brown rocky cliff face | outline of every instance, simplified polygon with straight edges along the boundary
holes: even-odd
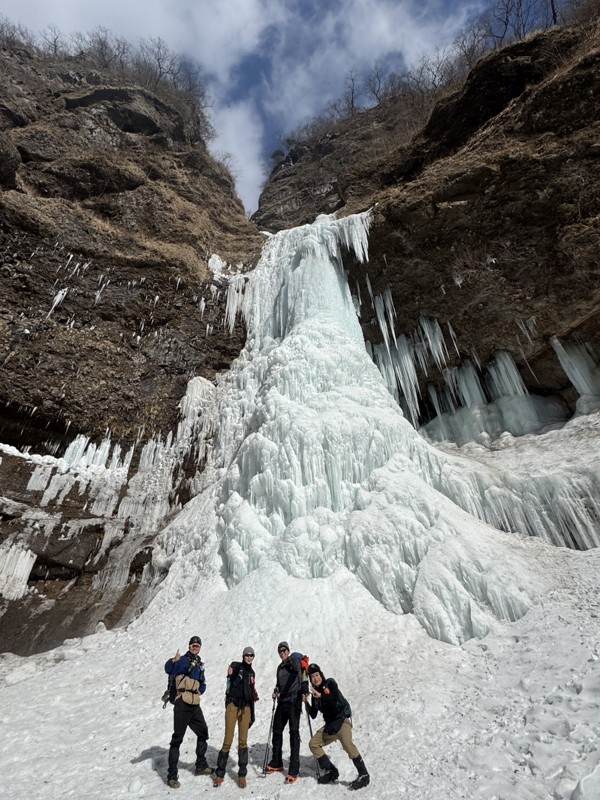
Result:
[[[497,349],[511,352],[531,392],[561,393],[571,404],[576,397],[549,344],[550,337],[568,338],[576,333],[587,341],[597,341],[600,328],[600,222],[599,217],[600,149],[600,28],[554,30],[490,55],[471,74],[462,90],[438,104],[423,132],[408,146],[395,147],[393,102],[345,121],[338,133],[310,146],[299,147],[296,156],[274,169],[254,218],[258,225],[273,230],[310,221],[319,213],[350,213],[376,205],[370,239],[370,263],[364,268],[351,270],[351,285],[359,284],[365,298],[364,271],[368,272],[375,295],[390,288],[397,313],[396,335],[413,332],[424,315],[452,325],[463,359],[475,352],[484,364]],[[367,341],[382,342],[374,313],[366,313],[363,303],[363,328]],[[527,339],[519,326],[528,320],[536,320]],[[434,366],[422,382],[440,377]]]
[[[24,654],[56,645],[66,637],[86,633],[100,620],[110,625],[129,620],[162,578],[150,559],[155,535],[186,500],[189,483],[203,462],[181,444],[174,469],[158,458],[164,497],[138,491],[151,472],[142,470],[141,448],[154,433],[162,431],[159,449],[179,418],[177,406],[190,376],[212,377],[227,367],[242,347],[243,329],[223,330],[223,300],[206,267],[213,251],[230,262],[252,262],[261,243],[256,227],[245,219],[228,174],[208,156],[204,145],[178,111],[143,89],[113,84],[107,76],[79,71],[76,61],[56,63],[23,51],[1,53],[0,146],[0,238],[2,303],[0,307],[0,441],[39,453],[61,453],[77,433],[99,442],[108,430],[123,455],[133,446],[133,457],[122,483],[109,492],[101,469],[71,468],[3,448],[0,452],[0,561],[28,567],[26,593],[0,606],[0,638],[4,647]],[[598,193],[600,170],[599,35],[597,30],[556,30],[492,55],[473,72],[463,90],[438,105],[424,131],[408,146],[399,147],[393,103],[358,116],[315,145],[298,146],[267,183],[255,221],[271,231],[310,221],[323,212],[351,213],[375,205],[368,266],[349,265],[351,286],[362,287],[365,339],[377,344],[382,334],[366,299],[365,269],[376,295],[390,289],[397,311],[396,334],[412,332],[424,315],[452,325],[463,358],[476,350],[482,362],[498,349],[510,351],[524,368],[522,377],[532,390],[575,398],[548,342],[550,335],[597,338],[600,295]],[[535,319],[526,338],[521,325]]]
[[[21,158],[13,177],[4,180],[5,191],[0,194],[0,244],[3,296],[0,314],[0,403],[0,439],[12,444],[11,428],[22,425],[23,413],[36,408],[28,424],[32,445],[61,434],[67,422],[71,431],[97,436],[109,428],[115,437],[130,443],[142,425],[147,432],[171,429],[176,419],[176,406],[188,378],[197,373],[211,378],[238,353],[243,333],[225,336],[208,287],[212,279],[206,265],[213,252],[233,263],[255,260],[261,243],[255,227],[246,220],[229,174],[214,160],[180,113],[147,91],[134,87],[98,85],[108,76],[78,73],[76,60],[43,60],[26,51],[3,52],[0,75],[2,142]],[[61,288],[67,295],[50,316],[53,301]],[[203,297],[210,306],[201,321],[198,309]],[[213,325],[213,336],[205,338],[206,324]]]
[[[211,380],[238,355],[245,337],[239,324],[231,335],[224,327],[224,286],[216,286],[207,264],[213,252],[229,263],[252,265],[262,242],[255,226],[247,221],[229,173],[210,156],[191,119],[145,89],[115,83],[114,76],[87,70],[75,59],[52,60],[22,49],[0,51],[0,443],[60,456],[79,433],[98,443],[107,435],[125,451],[135,445],[130,471],[135,475],[143,443],[160,432],[163,438],[177,426],[178,406],[190,378],[198,375]],[[135,519],[114,506],[93,513],[95,487],[82,477],[54,496],[50,471],[36,491],[33,465],[6,452],[0,454],[0,556],[15,558],[23,547],[36,554],[26,597],[4,604],[0,627],[3,648],[23,653],[41,649],[92,629],[99,620],[112,624],[135,611],[135,595],[161,519],[185,499],[185,484],[196,468],[184,466],[172,479],[171,498],[152,527],[139,510]]]

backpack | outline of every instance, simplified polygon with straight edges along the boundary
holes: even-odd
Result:
[[[308,669],[310,664],[310,660],[308,655],[303,655],[300,661],[301,667],[302,676],[302,680],[306,680],[308,676]]]
[[[177,692],[175,679],[175,675],[169,675],[168,678],[167,687],[160,700],[163,702],[163,710],[167,705],[169,703],[174,705],[176,697]]]
[[[337,699],[335,703],[336,716],[335,719],[330,719],[325,726],[325,732],[329,734],[336,733],[341,727],[345,719],[351,719],[352,715],[352,711],[349,703],[338,687],[337,690]],[[327,686],[327,680],[325,683],[324,693],[328,694],[330,690]],[[320,708],[323,710],[321,704]]]
[[[352,711],[349,703],[342,693],[338,691],[338,707],[345,718],[352,718]]]
[[[300,652],[292,652],[290,655],[290,659],[297,669],[301,684],[308,680],[308,668],[310,661],[309,656],[301,654]],[[296,679],[296,675],[292,673],[280,694],[285,697]]]
[[[291,660],[298,668],[301,675],[301,680],[303,681],[307,679],[308,674],[308,670],[310,663],[310,659],[308,655],[304,655],[299,652],[292,652],[290,656]]]
[[[163,710],[167,705],[169,703],[174,705],[177,695],[177,691],[176,678],[183,676],[181,675],[187,676],[192,672],[195,667],[203,663],[199,660],[192,660],[186,674],[179,673],[178,675],[168,675],[167,687],[161,698],[163,705]]]

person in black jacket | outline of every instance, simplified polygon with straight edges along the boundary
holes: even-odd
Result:
[[[188,726],[197,735],[195,775],[212,775],[213,771],[206,761],[207,741],[209,737],[208,730],[200,705],[200,697],[206,689],[204,665],[200,657],[201,641],[199,636],[191,636],[186,654],[182,656],[178,650],[175,656],[166,662],[165,671],[174,678],[177,692],[174,704],[174,731],[171,739],[168,760],[167,783],[172,788],[179,788],[178,771],[179,750]]]
[[[230,749],[233,742],[236,724],[238,728],[238,785],[242,788],[246,788],[246,782],[248,759],[248,732],[255,719],[255,701],[259,700],[255,687],[255,673],[252,666],[254,661],[255,653],[252,647],[246,647],[243,651],[242,662],[231,662],[228,668],[227,686],[225,698],[225,732],[223,744],[218,756],[214,787],[220,786],[223,782]]]
[[[339,741],[358,771],[358,777],[347,787],[355,790],[369,785],[370,777],[358,750],[352,740],[351,707],[340,691],[335,680],[326,678],[318,665],[313,663],[308,669],[311,686],[311,704],[305,703],[308,712],[313,720],[320,711],[326,724],[316,732],[309,742],[309,747],[323,772],[317,781],[322,784],[333,782],[339,777],[339,772],[322,749],[335,741]]]
[[[300,741],[299,727],[303,697],[306,698],[308,690],[307,680],[303,680],[300,660],[301,656],[297,653],[291,654],[289,644],[284,641],[278,644],[278,651],[281,661],[277,668],[276,685],[272,696],[278,700],[273,722],[272,751],[272,758],[266,768],[267,773],[279,772],[283,771],[282,752],[284,727],[289,724],[290,748],[290,760],[286,783],[295,783],[298,777],[300,763],[299,759]]]

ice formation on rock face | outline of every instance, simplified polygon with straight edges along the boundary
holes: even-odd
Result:
[[[46,320],[50,317],[56,308],[62,303],[66,296],[68,292],[68,288],[61,288],[56,294],[53,299],[52,305],[49,311],[46,316]]]
[[[598,496],[598,475],[579,475],[569,484],[534,478],[528,483],[459,457],[444,454],[427,444],[406,420],[366,350],[342,264],[343,248],[352,250],[360,262],[366,259],[369,216],[365,213],[339,220],[320,218],[312,225],[276,234],[266,243],[261,261],[247,283],[243,304],[248,333],[247,345],[217,389],[216,435],[206,474],[214,483],[191,501],[160,538],[167,558],[177,563],[179,592],[184,592],[185,579],[193,580],[194,550],[208,559],[212,540],[221,555],[223,575],[231,586],[266,561],[276,561],[295,577],[324,577],[345,566],[388,608],[397,612],[414,612],[430,634],[451,642],[485,634],[495,616],[513,620],[525,612],[545,579],[536,573],[531,550],[543,546],[491,528],[475,516],[503,529],[531,533],[554,543],[590,546],[599,539],[593,498]],[[512,379],[502,359],[494,379],[499,392]],[[424,339],[435,340],[439,335],[435,326],[424,327]],[[457,382],[466,393],[469,378]],[[384,314],[394,313],[383,303]]]
[[[505,432],[518,436],[542,431],[550,426],[564,424],[570,413],[560,398],[530,395],[509,352],[497,352],[486,366],[484,375],[477,354],[473,351],[471,360],[463,360],[457,367],[448,367],[449,348],[438,320],[421,316],[418,327],[409,334],[396,335],[394,321],[397,315],[389,288],[375,296],[367,273],[365,281],[383,342],[377,345],[366,344],[369,354],[378,367],[389,389],[416,428],[424,417],[420,394],[420,382],[433,364],[443,373],[446,386],[440,390],[432,384],[428,384],[427,391],[436,414],[433,420],[423,424],[428,436],[436,441],[452,441],[462,444],[471,441],[493,440]],[[600,361],[588,344],[562,344],[554,337],[552,344],[564,371],[581,395],[576,407],[579,413],[588,413],[600,409]],[[526,320],[516,319],[517,324],[529,343],[536,324],[535,316]],[[448,335],[460,360],[461,356],[455,333],[448,322]],[[362,302],[360,287],[357,283],[354,301],[359,316]],[[517,340],[522,360],[531,370],[519,339]]]
[[[429,394],[437,413],[436,417],[424,426],[427,435],[436,441],[450,440],[462,444],[471,441],[481,441],[483,436],[495,439],[505,432],[518,436],[539,431],[552,425],[565,423],[568,413],[566,407],[558,398],[530,395],[510,354],[499,350],[486,367],[483,383],[473,364],[467,360],[458,367],[445,370],[444,374],[446,385],[445,391],[438,393],[433,385],[429,385]]]
[[[36,559],[35,554],[26,548],[16,544],[8,545],[4,543],[0,549],[0,595],[9,600],[17,600],[27,592],[27,582]]]
[[[419,374],[426,377],[430,363],[443,372],[446,386],[441,392],[432,384],[428,384],[428,393],[437,416],[424,426],[428,436],[437,441],[450,440],[460,444],[481,439],[482,435],[494,440],[505,431],[517,436],[539,431],[551,425],[564,423],[568,415],[566,407],[557,399],[530,395],[510,354],[506,352],[497,352],[486,367],[484,375],[480,375],[480,364],[474,365],[471,360],[465,360],[457,367],[446,367],[449,353],[444,334],[437,320],[427,317],[422,317],[416,330],[408,336],[404,334],[397,337],[394,331],[393,318],[396,314],[388,289],[382,294],[372,298],[384,343],[369,347],[369,353],[378,367],[389,390],[399,403],[414,426],[418,426],[421,413]],[[454,332],[449,325],[448,332],[457,353],[458,348]]]
[[[29,462],[32,468],[27,487],[28,491],[42,493],[39,510],[25,507],[19,515],[24,523],[23,530],[8,537],[0,551],[0,589],[10,599],[16,599],[26,591],[28,578],[36,557],[27,547],[28,541],[42,526],[48,535],[59,526],[64,540],[84,535],[86,525],[103,523],[104,535],[93,560],[97,562],[110,550],[109,562],[94,578],[94,587],[119,591],[128,586],[130,563],[148,537],[152,538],[169,517],[181,509],[181,502],[173,487],[181,484],[181,472],[195,463],[199,471],[206,457],[213,428],[210,415],[213,403],[214,385],[199,376],[190,381],[180,404],[181,415],[177,430],[166,437],[155,436],[142,444],[136,469],[131,470],[134,447],[122,456],[120,445],[112,445],[109,437],[97,445],[84,436],[75,437],[61,458],[24,454],[14,448],[0,447],[14,456]],[[65,522],[57,511],[72,490],[86,497],[86,517]],[[50,506],[53,514],[43,510]]]
[[[589,413],[594,410],[600,409],[600,364],[589,346],[585,344],[577,343],[562,344],[557,338],[553,336],[551,343],[567,376],[580,395],[577,405],[577,411],[581,413]]]

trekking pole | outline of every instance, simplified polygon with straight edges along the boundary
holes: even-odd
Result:
[[[277,697],[274,697],[273,700],[272,712],[269,730],[266,747],[264,760],[263,767],[263,777],[267,776],[266,775],[266,770],[267,764],[272,731],[274,719],[275,709]]]
[[[308,708],[308,704],[306,702],[305,705],[310,736],[312,740],[312,736],[313,737],[311,720]],[[320,769],[319,764],[317,759],[315,757],[316,769],[316,775],[318,780],[320,776]]]

